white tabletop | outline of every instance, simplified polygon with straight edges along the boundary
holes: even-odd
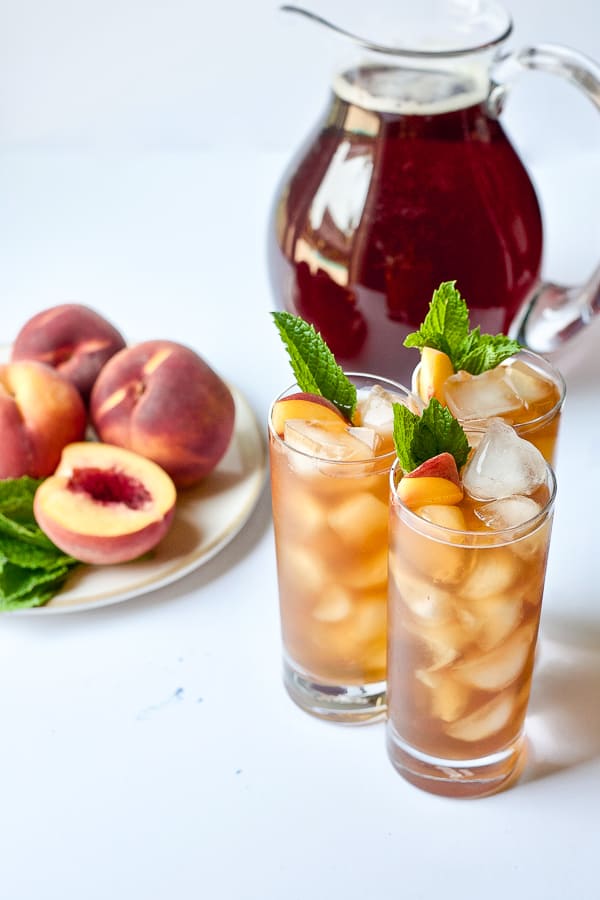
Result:
[[[2,617],[0,624],[0,894],[8,900],[163,900],[241,900],[405,898],[596,898],[600,761],[600,603],[596,506],[600,502],[599,329],[596,325],[565,363],[568,391],[558,459],[559,494],[543,612],[540,650],[528,720],[531,752],[522,780],[512,790],[481,801],[453,801],[429,796],[403,782],[385,758],[383,723],[352,729],[327,724],[303,714],[287,699],[280,681],[280,643],[270,501],[267,487],[245,529],[209,563],[169,587],[105,609],[56,616]],[[16,142],[0,154],[0,287],[3,342],[8,343],[28,316],[57,302],[78,301],[97,308],[133,339],[168,338],[190,344],[246,395],[262,427],[273,393],[290,381],[289,365],[268,313],[273,306],[265,266],[265,234],[269,205],[287,153],[229,148],[153,150],[115,146],[101,150],[21,146]],[[567,154],[532,151],[529,162],[544,200],[547,222],[547,275],[574,281],[592,266],[598,246],[598,158],[569,146]]]

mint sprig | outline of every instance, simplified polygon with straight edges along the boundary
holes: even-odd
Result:
[[[347,419],[351,421],[355,411],[357,399],[356,388],[344,373],[321,336],[312,325],[298,316],[285,312],[273,312],[272,315],[281,337],[286,347],[297,383],[302,391],[322,396],[334,404]]]
[[[44,605],[60,590],[72,568],[78,564],[76,560],[60,551],[39,528],[33,514],[33,499],[40,481],[24,476],[17,479],[0,479],[0,611]]]
[[[405,473],[411,472],[424,462],[444,452],[448,452],[454,457],[458,470],[466,463],[470,449],[466,435],[460,423],[452,416],[451,412],[436,399],[432,398],[420,417],[401,404],[393,403],[394,423],[393,437],[397,455],[401,466]]]
[[[469,314],[467,304],[455,287],[455,281],[443,282],[433,295],[428,312],[419,330],[408,335],[404,342],[404,346],[417,348],[430,347],[446,353],[451,361],[455,372],[463,370],[471,374],[476,375],[493,368],[520,350],[522,346],[519,342],[501,334],[496,335],[482,334],[479,327],[470,331]]]

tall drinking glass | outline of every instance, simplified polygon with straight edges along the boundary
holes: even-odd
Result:
[[[448,527],[438,513],[431,507],[420,515],[405,506],[396,493],[400,475],[397,465],[392,469],[391,480],[387,745],[391,762],[406,780],[427,791],[455,797],[479,796],[495,792],[514,781],[523,766],[524,722],[529,698],[552,521],[556,484],[548,463],[545,482],[532,497],[507,498],[498,505],[480,503],[465,496],[459,508],[466,528]],[[494,527],[494,517],[501,508],[522,523],[513,527]],[[483,506],[488,525],[477,515]]]
[[[394,459],[391,401],[407,404],[414,412],[421,408],[418,400],[404,386],[376,376],[347,374],[356,385],[360,404],[370,395],[374,403],[363,424],[359,415],[356,428],[322,426],[323,435],[335,441],[326,448],[318,442],[319,423],[291,422],[287,440],[273,426],[271,407],[269,429],[272,498],[283,647],[283,679],[289,695],[302,709],[319,717],[345,722],[361,722],[382,716],[385,711],[389,472]],[[296,431],[318,434],[314,442],[297,444],[290,436]],[[295,384],[274,401],[299,392]],[[372,440],[374,425],[379,434]]]

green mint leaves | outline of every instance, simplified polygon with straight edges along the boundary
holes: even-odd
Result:
[[[351,421],[356,407],[356,389],[343,372],[320,334],[316,332],[313,326],[298,316],[285,312],[273,312],[272,316],[289,355],[293,372],[300,389],[305,392],[323,396],[335,405],[346,418]]]
[[[469,452],[468,440],[461,425],[437,399],[432,398],[420,417],[401,404],[393,403],[394,421],[394,443],[400,464],[405,473],[411,472],[425,461],[443,452],[449,452],[454,458],[459,470],[466,463]]]
[[[37,606],[47,603],[63,584],[70,571],[78,562],[60,551],[39,528],[33,514],[33,500],[39,481],[26,477],[0,480],[0,611]]]
[[[463,370],[475,375],[496,367],[500,363],[521,349],[520,343],[501,334],[493,336],[481,333],[479,327],[469,331],[469,316],[467,304],[455,287],[455,282],[443,282],[433,295],[428,312],[419,330],[408,335],[404,342],[404,346],[422,348],[426,346],[442,351],[448,355],[456,372]]]

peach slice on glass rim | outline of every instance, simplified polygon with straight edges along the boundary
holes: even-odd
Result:
[[[271,420],[273,428],[278,435],[283,436],[286,420],[296,420],[334,422],[341,422],[349,424],[338,408],[330,401],[322,396],[305,392],[298,392],[281,398],[274,403],[271,413]]]
[[[65,446],[59,465],[54,474],[39,485],[34,498],[34,515],[40,527],[62,551],[83,562],[97,565],[121,563],[134,559],[151,550],[166,534],[173,520],[176,498],[176,491],[173,481],[156,463],[131,451],[103,443],[79,442]]]
[[[454,374],[454,367],[448,355],[442,351],[427,346],[422,349],[420,362],[415,371],[413,379],[413,388],[426,404],[431,398],[435,398],[445,406],[445,381]]]

